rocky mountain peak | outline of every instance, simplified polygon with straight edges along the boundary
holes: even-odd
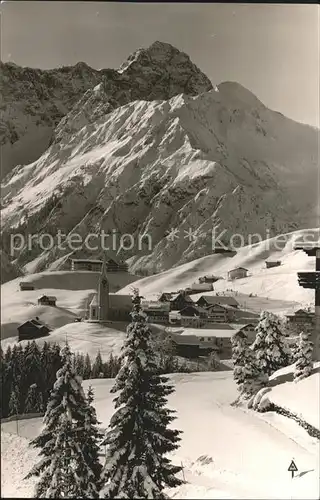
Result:
[[[109,69],[95,70],[84,62],[80,62],[73,66],[67,66],[49,70],[30,68],[24,68],[12,63],[0,64],[0,87],[3,98],[2,111],[2,122],[0,130],[0,143],[2,147],[2,171],[4,175],[18,164],[27,164],[37,159],[54,140],[58,142],[63,134],[76,131],[83,126],[109,113],[118,107],[136,100],[165,100],[182,93],[193,96],[212,89],[212,84],[205,74],[190,60],[189,56],[167,43],[156,41],[148,47],[136,50],[119,69]],[[56,132],[53,131],[63,118]]]

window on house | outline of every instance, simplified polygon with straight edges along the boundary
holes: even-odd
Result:
[[[204,341],[204,337],[202,337],[198,340],[203,341]]]

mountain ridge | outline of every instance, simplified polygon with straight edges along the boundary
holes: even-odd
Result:
[[[150,66],[148,57],[142,49],[133,55],[128,67],[135,73],[135,64],[145,64],[145,87],[131,90],[130,99],[138,91],[150,98],[129,101],[126,93],[114,85],[113,79],[88,90],[59,123],[50,147],[38,160],[22,168],[16,167],[3,183],[3,207],[2,214],[5,240],[11,230],[26,232],[43,232],[47,226],[53,235],[58,228],[66,232],[89,233],[115,229],[119,234],[152,234],[153,252],[139,251],[122,252],[121,258],[128,259],[133,270],[146,269],[158,272],[208,254],[212,251],[211,231],[213,227],[229,230],[227,238],[238,231],[246,238],[252,233],[263,234],[269,228],[272,236],[301,228],[316,227],[319,216],[317,209],[317,132],[267,108],[254,94],[236,82],[225,82],[213,88],[202,72],[194,74],[196,66],[188,62],[188,66],[176,64],[177,60],[190,61],[189,57],[172,48],[175,55],[169,92],[166,81],[158,87],[150,86],[150,79],[157,78],[158,64]],[[48,252],[22,252],[17,258],[21,267],[36,258],[38,272],[66,254],[55,247]],[[168,241],[167,234],[171,228],[179,228],[182,234],[190,228],[196,233],[196,241],[181,237],[179,241]],[[190,79],[196,87],[192,96],[181,92],[167,99],[153,99],[161,94],[163,85],[165,97],[176,92]],[[168,47],[155,43],[156,56],[167,72]],[[107,70],[124,84],[128,76]],[[113,104],[110,94],[117,96]],[[210,90],[202,91],[207,84]]]

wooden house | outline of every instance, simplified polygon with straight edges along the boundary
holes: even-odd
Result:
[[[172,295],[170,301],[170,310],[178,310],[180,311],[189,305],[194,304],[194,302],[191,297],[187,294],[180,292]]]
[[[212,275],[207,275],[199,278],[199,283],[214,283],[220,279],[221,279],[220,277]]]
[[[238,267],[238,268],[233,269],[228,272],[228,280],[232,280],[246,278],[248,275],[248,271],[247,269],[242,267]]]
[[[56,305],[57,298],[55,296],[51,296],[43,295],[38,298],[38,305],[43,305],[55,307]]]
[[[168,302],[152,301],[143,301],[141,305],[143,311],[147,316],[149,322],[153,323],[168,324],[169,320],[170,305]]]
[[[35,288],[33,284],[29,282],[20,282],[19,285],[20,291],[25,291],[34,290]]]
[[[25,322],[18,326],[17,331],[18,329],[18,341],[26,340],[30,340],[35,339],[49,335],[50,329],[46,325],[42,323],[37,319],[32,319]]]

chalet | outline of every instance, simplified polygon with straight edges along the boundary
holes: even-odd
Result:
[[[301,309],[292,314],[286,316],[287,320],[287,325],[289,329],[294,332],[299,334],[303,330],[307,331],[311,331],[315,322],[315,313],[311,312]]]
[[[277,260],[273,261],[268,260],[270,261],[265,261],[266,267],[267,269],[280,266],[281,265],[281,261]]]
[[[35,339],[49,335],[50,329],[46,325],[40,322],[38,318],[32,319],[23,323],[17,328],[18,332],[18,341]]]
[[[248,340],[251,345],[255,338],[255,327],[251,324],[239,326],[238,325],[220,324],[213,328],[209,327],[208,329],[186,329],[180,336],[188,335],[196,336],[200,342],[207,342],[217,351],[220,358],[225,359],[230,359],[232,355],[232,345],[231,340],[234,335],[240,331],[247,335]]]
[[[208,316],[208,322],[224,323],[231,322],[234,320],[236,311],[234,307],[224,304],[225,305],[219,304],[212,304],[208,306],[207,305],[206,309]]]
[[[101,272],[102,266],[102,260],[92,259],[88,259],[82,258],[84,259],[71,259],[71,271],[82,271]],[[125,263],[121,263],[117,261],[113,258],[109,258],[106,262],[106,269],[107,273],[124,272],[128,272],[128,265]]]
[[[149,322],[156,323],[165,324],[169,323],[169,319],[170,305],[168,302],[152,301],[143,301],[141,305],[143,311],[147,316]]]
[[[180,313],[180,322],[181,326],[188,327],[188,326],[201,328],[206,323],[208,315],[206,310],[200,306],[195,305],[190,305],[186,307],[179,311]]]
[[[246,278],[248,275],[248,270],[242,267],[238,267],[238,268],[233,269],[228,272],[228,280],[232,280]]]
[[[35,288],[33,284],[29,282],[21,282],[19,283],[20,291],[23,291],[34,290]]]
[[[183,309],[189,305],[194,304],[194,302],[189,295],[180,292],[172,295],[170,301],[170,310],[179,310],[179,311]]]
[[[206,295],[202,295],[198,300],[196,303],[201,306],[205,308],[211,306],[215,304],[223,305],[227,305],[236,308],[240,307],[239,306],[239,304],[235,298],[230,296],[220,296],[216,295],[212,296]]]
[[[207,275],[199,278],[199,283],[214,283],[220,279],[221,279],[220,277],[212,275]]]
[[[211,351],[215,350],[215,346],[211,342],[201,341],[194,335],[186,335],[172,334],[167,337],[170,338],[175,349],[176,354],[183,357],[190,358],[198,358],[199,356],[203,356],[208,355]]]
[[[44,305],[49,306],[56,307],[56,303],[57,299],[55,296],[51,296],[43,295],[38,298],[38,305]]]

